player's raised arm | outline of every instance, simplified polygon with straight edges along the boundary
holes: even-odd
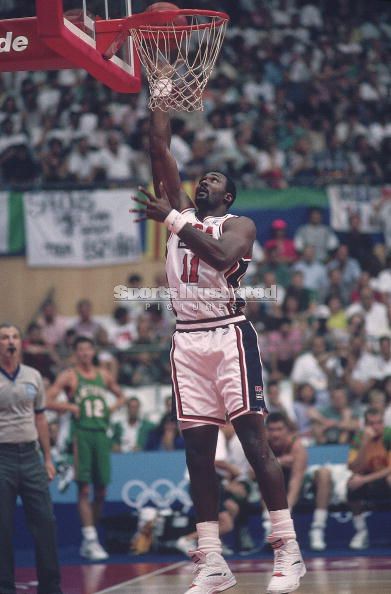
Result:
[[[150,120],[150,155],[154,186],[156,195],[160,196],[159,184],[162,182],[167,191],[171,206],[179,211],[193,207],[193,203],[181,187],[181,182],[176,161],[170,151],[171,133],[170,119],[168,113],[158,109],[151,111]]]

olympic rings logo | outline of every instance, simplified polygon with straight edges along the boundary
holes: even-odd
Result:
[[[183,479],[180,483],[176,484],[167,479],[159,479],[154,481],[149,485],[143,481],[135,479],[127,481],[123,486],[121,490],[121,498],[128,506],[139,510],[147,505],[153,504],[156,507],[162,509],[170,507],[176,502],[180,502],[186,511],[193,506],[188,490],[189,480]]]

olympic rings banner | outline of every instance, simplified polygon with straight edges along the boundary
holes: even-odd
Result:
[[[87,267],[125,263],[138,259],[141,255],[141,241],[139,225],[133,221],[128,211],[131,205],[131,195],[136,192],[129,189],[111,190],[53,191],[24,193],[25,226],[26,232],[27,258],[29,266],[52,267]]]
[[[171,507],[174,503],[179,505],[185,510],[190,509],[192,504],[189,492],[189,485],[186,468],[184,451],[174,452],[139,452],[124,454],[111,454],[111,462],[112,478],[108,489],[107,500],[113,502],[123,502],[126,506],[138,510],[146,506],[151,506],[163,509]],[[65,492],[60,493],[58,489],[58,476],[50,485],[51,496],[54,503],[74,503],[77,499],[76,487],[73,482]]]
[[[179,504],[182,509],[187,510],[192,506],[184,451],[180,450],[173,452],[138,452],[125,454],[115,453],[111,454],[112,479],[108,489],[107,500],[111,502],[122,502],[128,507],[138,510],[146,506],[151,506],[163,509],[170,508],[174,503]],[[342,445],[332,445],[328,446],[316,446],[308,448],[309,464],[315,464],[319,465],[333,463],[346,463],[349,447]],[[54,503],[75,503],[77,499],[76,485],[72,483],[66,491],[61,493],[58,488],[58,476],[50,485],[51,496]]]

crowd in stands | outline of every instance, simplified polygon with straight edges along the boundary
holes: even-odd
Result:
[[[314,3],[304,0],[243,0],[236,2],[219,2],[219,8],[228,10],[232,18],[220,59],[204,96],[204,112],[189,114],[178,113],[173,121],[172,149],[184,178],[195,179],[207,169],[223,169],[239,181],[241,186],[283,188],[289,185],[323,185],[335,182],[380,184],[390,182],[391,127],[389,105],[391,77],[387,57],[391,37],[390,4],[385,1],[324,0]],[[3,184],[117,183],[132,179],[146,184],[150,179],[148,156],[148,122],[146,90],[137,95],[115,94],[79,69],[48,72],[0,73],[0,171]],[[32,3],[1,0],[0,14],[4,17],[29,15]],[[136,0],[133,10],[142,11],[149,2]],[[194,0],[192,8],[205,6],[205,2]]]

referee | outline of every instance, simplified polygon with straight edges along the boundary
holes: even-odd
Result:
[[[45,399],[42,377],[38,371],[28,366],[20,364],[21,348],[21,336],[18,328],[11,324],[2,323],[0,327],[0,594],[15,594],[13,543],[14,526],[13,522],[17,496],[21,497],[28,526],[34,538],[38,584],[37,594],[61,594],[60,577],[55,529],[55,522],[48,487],[48,481],[54,478],[55,470],[51,460],[47,420],[44,413]],[[39,440],[44,456],[44,468],[41,462],[37,440]]]

